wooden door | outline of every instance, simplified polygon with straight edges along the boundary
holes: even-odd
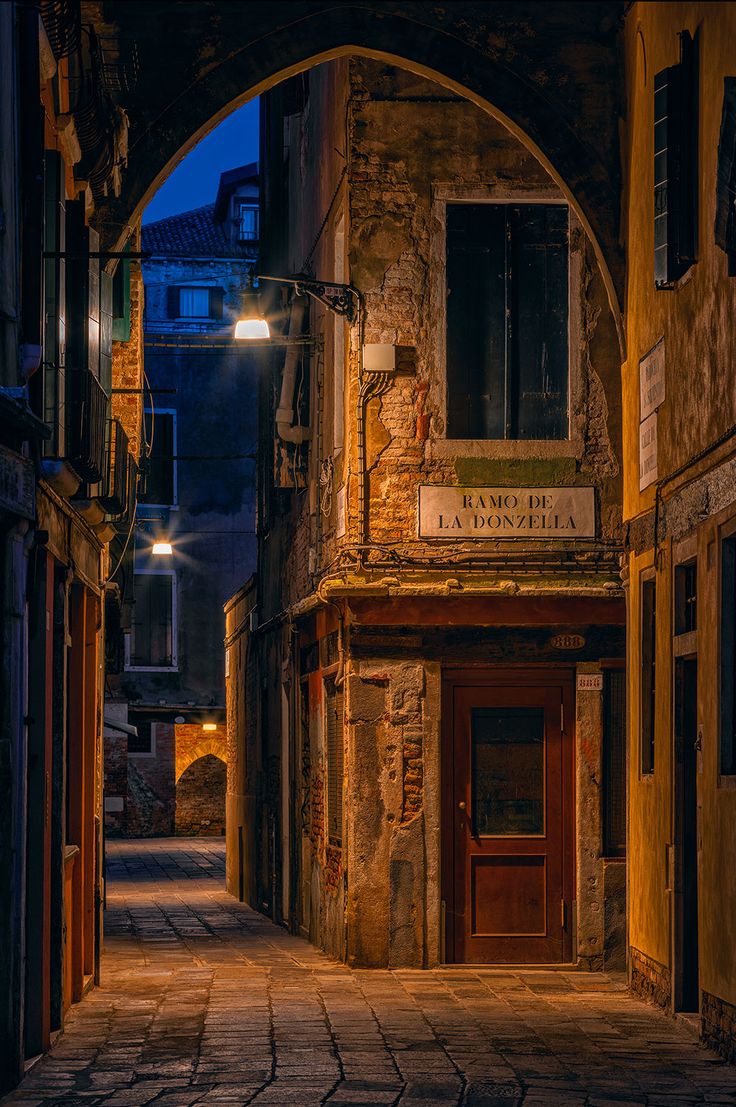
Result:
[[[448,957],[455,962],[499,964],[560,963],[572,959],[571,914],[574,878],[574,799],[571,732],[574,700],[570,678],[509,672],[482,683],[458,679],[446,684],[445,721],[445,827],[447,834],[445,857],[452,869],[446,880]]]

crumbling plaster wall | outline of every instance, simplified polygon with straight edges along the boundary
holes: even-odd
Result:
[[[347,933],[349,963],[364,966],[428,967],[438,963],[440,906],[439,835],[440,665],[391,661],[354,663],[347,681],[347,738],[348,764],[346,812],[348,884]],[[375,888],[385,889],[385,898],[376,896]]]
[[[619,359],[615,328],[591,249],[574,217],[571,221],[571,268],[576,275],[571,297],[571,443],[448,443],[444,437],[444,198],[487,199],[563,198],[541,165],[504,127],[472,104],[410,74],[366,59],[350,60],[351,91],[349,191],[350,217],[350,277],[365,297],[365,341],[392,343],[402,348],[401,368],[385,394],[369,404],[367,423],[367,462],[370,473],[370,538],[377,543],[399,542],[416,553],[423,545],[415,541],[417,484],[426,482],[467,483],[593,484],[599,488],[601,535],[609,540],[618,534],[620,522],[620,428],[618,394]],[[356,357],[352,357],[349,412],[357,406]],[[350,483],[349,515],[356,518],[357,481]]]

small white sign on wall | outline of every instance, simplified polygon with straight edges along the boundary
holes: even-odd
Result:
[[[640,421],[645,421],[665,400],[665,350],[663,337],[639,363],[640,391]]]
[[[576,686],[578,691],[602,691],[603,687],[603,677],[602,673],[595,673],[587,674],[581,673],[577,675]]]
[[[639,433],[639,487],[641,491],[656,481],[658,476],[657,463],[657,413],[656,411],[640,424]]]

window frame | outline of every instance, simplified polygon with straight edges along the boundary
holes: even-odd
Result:
[[[201,321],[213,319],[212,312],[212,298],[211,294],[213,286],[207,285],[200,285],[186,284],[184,285],[177,285],[178,300],[177,305],[177,318],[182,320],[193,321]],[[186,314],[182,312],[181,296],[183,292],[207,292],[207,313],[203,315],[201,314]]]
[[[127,755],[128,757],[156,759],[156,731],[157,723],[149,719],[141,720],[149,725],[149,749],[146,751],[132,751],[128,747]],[[140,726],[140,722],[134,722],[133,725]]]
[[[527,192],[494,186],[458,186],[441,184],[433,187],[432,210],[432,236],[430,246],[430,267],[437,277],[430,282],[430,310],[434,372],[430,379],[430,396],[438,413],[441,430],[430,433],[429,446],[430,460],[461,456],[468,457],[553,459],[582,456],[584,419],[578,415],[582,407],[581,345],[579,339],[582,322],[582,271],[585,240],[580,223],[569,201],[554,188],[537,188]],[[568,290],[568,433],[565,439],[456,439],[447,437],[447,374],[446,351],[447,327],[446,282],[447,205],[460,203],[506,205],[514,206],[538,204],[565,206],[569,216]]]
[[[171,650],[172,664],[167,666],[152,666],[132,664],[134,632],[134,625],[125,635],[125,664],[124,668],[126,672],[178,672],[178,611],[177,574],[175,569],[151,569],[135,566],[133,576],[133,587],[135,593],[135,576],[166,576],[172,578],[171,591],[172,600],[171,607],[171,635],[172,643]]]
[[[237,205],[236,222],[237,230],[237,240],[239,243],[246,242],[258,242],[260,231],[260,213],[258,201],[254,198],[255,202],[250,201],[246,199],[239,199],[236,201]],[[242,213],[244,209],[254,212],[254,223],[255,233],[250,236],[243,236],[242,231]]]

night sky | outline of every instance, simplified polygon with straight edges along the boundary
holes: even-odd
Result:
[[[235,111],[210,133],[184,158],[155,195],[143,214],[143,224],[214,202],[221,172],[258,160],[258,99],[256,98]]]

